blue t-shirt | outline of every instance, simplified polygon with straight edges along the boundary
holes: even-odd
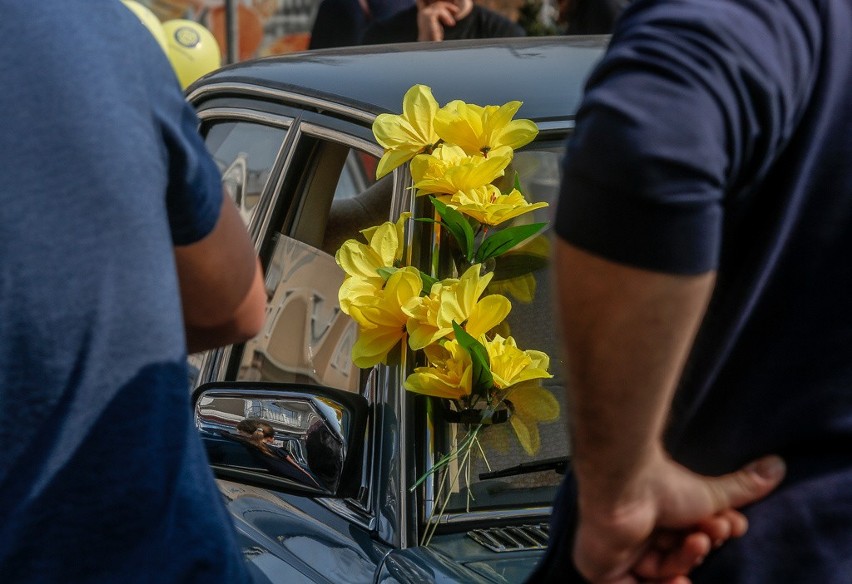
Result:
[[[165,56],[138,18],[118,0],[0,0],[0,201],[0,579],[4,582],[243,582],[246,574],[231,525],[191,419],[184,336],[172,245],[190,244],[206,236],[216,223],[221,203],[220,176],[197,131],[198,120],[186,102]]]
[[[788,459],[788,478],[777,492],[747,509],[750,533],[714,552],[694,574],[694,583],[852,582],[852,162],[852,4],[847,0],[637,0],[622,15],[605,58],[592,74],[567,152],[555,230],[570,243],[613,261],[666,273],[695,274],[718,270],[717,285],[675,398],[666,443],[674,458],[699,473],[727,473],[760,456],[774,452]],[[571,496],[565,495],[559,512],[569,514]]]

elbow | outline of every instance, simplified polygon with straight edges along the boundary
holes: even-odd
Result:
[[[193,353],[217,348],[250,340],[261,332],[265,320],[267,299],[261,271],[257,269],[252,284],[247,292],[237,307],[216,323],[195,321],[185,321],[185,327],[188,353]]]

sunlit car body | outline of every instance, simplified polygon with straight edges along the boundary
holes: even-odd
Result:
[[[403,45],[303,53],[226,67],[190,88],[189,99],[200,112],[201,130],[252,233],[265,268],[270,303],[264,332],[246,344],[190,358],[197,390],[196,418],[251,568],[260,582],[445,582],[523,582],[543,553],[552,498],[565,470],[569,447],[562,421],[542,426],[542,448],[534,460],[526,456],[506,427],[496,428],[482,443],[489,466],[477,461],[470,486],[457,489],[428,546],[421,545],[436,486],[434,480],[409,488],[447,448],[458,429],[443,418],[440,401],[406,394],[401,385],[411,360],[360,372],[351,364],[350,353],[357,331],[336,302],[342,275],[332,256],[344,239],[360,237],[359,230],[396,218],[405,210],[423,215],[425,207],[414,198],[405,166],[376,183],[373,170],[382,151],[373,138],[370,125],[380,112],[400,112],[403,94],[415,83],[429,85],[440,105],[457,98],[480,106],[522,100],[518,117],[535,120],[541,132],[534,143],[518,151],[513,162],[528,199],[554,201],[559,183],[559,163],[586,77],[604,49],[606,38],[540,38]],[[548,267],[534,271],[535,295],[531,302],[515,301],[507,324],[522,347],[549,352],[554,376],[546,385],[561,402],[564,379],[550,308]],[[238,421],[264,418],[275,428],[260,457],[247,456]],[[411,235],[406,249],[411,262],[427,271],[442,243],[425,228]],[[320,458],[310,452],[315,427],[323,428],[326,448]],[[553,207],[537,211],[536,220],[549,220]],[[316,460],[336,462],[330,470],[316,465]],[[262,463],[278,458],[279,468]]]

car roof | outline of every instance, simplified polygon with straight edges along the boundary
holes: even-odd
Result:
[[[571,118],[578,107],[584,83],[591,69],[603,53],[608,36],[571,37],[553,36],[365,46],[308,51],[258,59],[224,67],[205,77],[189,89],[190,98],[204,94],[211,85],[251,85],[305,95],[372,113],[399,112],[404,92],[414,84],[428,84],[440,106],[455,98],[480,105],[501,104],[511,100],[525,102],[517,116],[540,120]]]

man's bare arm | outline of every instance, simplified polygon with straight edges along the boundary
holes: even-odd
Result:
[[[572,462],[583,480],[590,481],[588,486],[615,494],[613,487],[622,485],[638,466],[657,455],[671,397],[714,285],[715,273],[692,276],[679,276],[647,271],[615,263],[592,255],[560,241],[557,258],[562,321],[569,361],[571,410],[576,453]],[[601,456],[609,463],[605,466],[600,464]]]
[[[191,245],[175,247],[175,254],[180,287],[188,349],[190,353],[244,341],[256,335],[262,327],[265,314],[266,296],[260,264],[241,218],[230,198],[224,195],[219,219],[212,232],[203,239]]]
[[[632,582],[647,579],[676,578],[685,574],[710,551],[711,545],[745,533],[745,519],[734,509],[762,497],[779,483],[784,468],[775,457],[724,477],[701,477],[672,462],[662,446],[662,436],[672,397],[714,286],[715,273],[682,276],[651,272],[611,262],[559,241],[556,256],[560,309],[570,377],[568,392],[572,438],[572,461],[579,488],[580,528],[576,538],[575,560],[579,569],[593,582]],[[655,549],[654,542],[661,530],[668,530],[665,549]],[[671,545],[671,530],[678,533],[677,545]]]

